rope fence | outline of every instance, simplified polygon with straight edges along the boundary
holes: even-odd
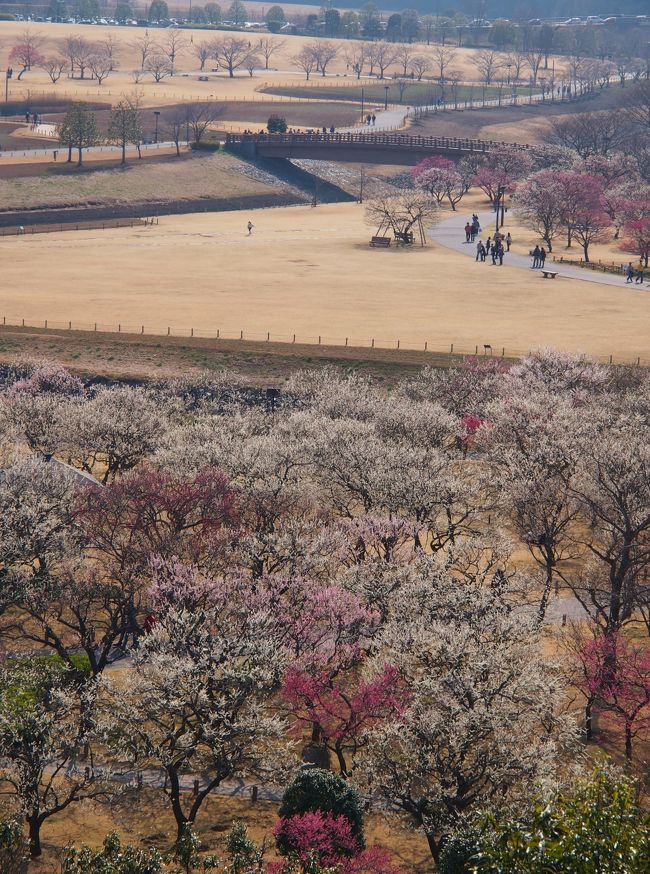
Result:
[[[112,334],[199,339],[279,344],[294,346],[319,346],[412,353],[427,353],[433,356],[446,356],[460,359],[470,356],[510,359],[519,359],[530,355],[533,349],[524,350],[488,343],[445,342],[441,340],[431,341],[420,341],[382,338],[334,337],[324,335],[312,336],[249,331],[218,328],[209,330],[191,327],[168,326],[164,328],[123,322],[115,323],[85,323],[73,321],[34,320],[3,316],[2,327],[26,328],[33,330]],[[650,367],[650,357],[611,355],[598,355],[588,356],[595,362],[616,365]]]

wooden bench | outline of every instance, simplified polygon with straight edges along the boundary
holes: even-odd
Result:
[[[391,244],[391,238],[389,237],[373,236],[370,241],[370,246],[375,247],[383,247],[388,248]]]
[[[557,276],[557,271],[543,270],[542,269],[542,274],[544,279],[553,279]]]

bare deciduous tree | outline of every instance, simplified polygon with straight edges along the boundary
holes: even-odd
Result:
[[[185,37],[180,30],[172,29],[168,31],[162,46],[162,52],[169,61],[170,75],[173,76],[175,72],[175,66],[178,55],[187,44]]]
[[[429,227],[435,224],[438,217],[438,206],[435,200],[425,192],[414,190],[405,190],[397,194],[381,196],[368,201],[366,207],[366,219],[369,224],[388,227],[394,234],[396,239],[404,240],[408,234],[413,234],[413,229],[418,226]]]
[[[233,78],[236,70],[243,65],[246,58],[250,52],[248,40],[240,37],[232,36],[227,36],[214,41],[214,50],[215,56],[221,65],[227,69],[230,77]]]
[[[88,65],[94,77],[100,86],[105,79],[106,79],[112,70],[114,70],[114,64],[111,58],[108,55],[101,53],[90,55],[88,59]]]
[[[308,81],[311,74],[315,68],[316,62],[312,52],[308,48],[303,48],[298,54],[293,56],[292,60],[305,74]]]
[[[162,54],[150,54],[147,58],[144,69],[153,76],[156,83],[158,83],[166,77],[171,75],[171,67],[168,58]]]
[[[449,46],[439,45],[435,45],[432,51],[432,57],[437,73],[438,78],[442,80],[448,77],[449,70],[457,56],[457,52],[455,48]]]
[[[66,59],[59,57],[50,57],[44,62],[43,67],[54,84],[59,80],[64,71],[67,67],[68,63]]]
[[[265,63],[265,69],[268,70],[271,57],[283,48],[286,42],[287,41],[279,39],[267,36],[259,38],[257,48],[259,52],[264,59]]]
[[[380,41],[371,44],[369,51],[373,65],[379,68],[379,78],[384,80],[386,70],[395,62],[395,47],[386,41]]]
[[[205,41],[201,41],[194,44],[194,53],[200,64],[200,71],[204,70],[206,61],[213,55],[213,47],[211,43]]]
[[[478,53],[475,59],[474,64],[480,75],[481,79],[486,85],[490,85],[495,78],[501,65],[501,57],[498,52],[490,50],[485,50]]]

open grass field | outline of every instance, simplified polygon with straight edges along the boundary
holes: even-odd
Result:
[[[333,345],[368,346],[373,338],[380,346],[423,349],[426,340],[430,349],[472,351],[486,342],[510,355],[546,344],[606,356],[611,354],[647,358],[650,353],[650,294],[569,279],[548,283],[519,269],[505,269],[493,277],[487,268],[460,254],[433,246],[409,250],[373,250],[367,243],[374,230],[364,223],[364,207],[354,204],[166,217],[154,227],[3,238],[3,289],[0,312],[12,322],[24,318],[33,326],[50,321],[128,329],[144,325],[147,332],[180,333],[194,327],[198,332],[250,339],[281,341],[316,342]],[[250,219],[255,226],[252,237],[247,237],[246,222]]]
[[[270,70],[258,70],[252,78],[243,69],[232,79],[225,73],[211,74],[208,82],[199,82],[199,65],[194,52],[197,43],[221,35],[218,31],[182,29],[183,44],[177,59],[178,75],[156,83],[149,75],[136,85],[143,105],[152,106],[176,103],[185,99],[257,99],[257,90],[262,86],[305,82],[304,74],[297,70],[292,58],[311,40],[307,37],[291,36],[281,38],[282,48],[271,57]],[[41,52],[47,56],[55,53],[66,36],[73,34],[99,44],[111,39],[117,68],[100,86],[96,81],[63,78],[54,86],[44,70],[35,68],[25,74],[20,82],[14,77],[10,83],[10,98],[15,99],[29,99],[45,94],[70,98],[116,101],[124,93],[130,93],[137,89],[132,72],[140,67],[137,43],[144,35],[144,28],[38,23],[29,26],[31,31],[42,38]],[[0,57],[6,58],[25,30],[25,24],[18,22],[0,22]],[[328,70],[328,83],[340,78],[342,85],[355,81],[355,76],[347,70],[344,56],[347,40],[334,40],[339,46],[339,55]],[[473,63],[477,49],[458,49],[453,65],[463,79],[474,80],[479,77]],[[150,29],[149,36],[162,46],[171,31],[163,29]],[[422,44],[414,48],[419,54],[431,54],[434,47]],[[259,35],[248,34],[253,49]],[[564,63],[559,57],[556,61],[556,76]],[[389,67],[388,76],[399,70]]]

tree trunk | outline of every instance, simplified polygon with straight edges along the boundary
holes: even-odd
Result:
[[[177,140],[175,141],[176,153],[179,158],[180,156],[180,151],[179,144],[179,140]]]
[[[625,755],[627,760],[630,761],[632,760],[632,737],[631,726],[629,722],[626,722],[625,727]]]
[[[427,842],[433,859],[437,866],[440,858],[441,846],[441,842],[436,840],[434,836],[430,833],[427,833],[426,836]]]
[[[345,779],[347,779],[349,775],[348,767],[344,752],[339,740],[335,745],[335,752],[339,766],[341,776]]]
[[[76,148],[78,148],[78,156],[77,167],[82,166],[83,154],[83,146],[80,145]]]
[[[42,852],[40,834],[41,822],[39,816],[28,816],[27,819],[28,823],[29,835],[30,857],[35,858],[41,856]]]
[[[67,162],[70,163],[72,162],[72,145],[69,145],[68,148],[68,155]]]
[[[124,140],[122,143],[122,154],[121,163],[123,166],[126,162],[126,143]]]
[[[178,774],[174,767],[169,767],[165,770],[169,778],[169,796],[177,830],[176,839],[177,845],[181,841],[185,828],[191,821],[185,814],[182,807],[180,799],[180,784]]]
[[[592,714],[593,702],[589,700],[585,707],[585,737],[588,742],[593,738],[593,723]]]

